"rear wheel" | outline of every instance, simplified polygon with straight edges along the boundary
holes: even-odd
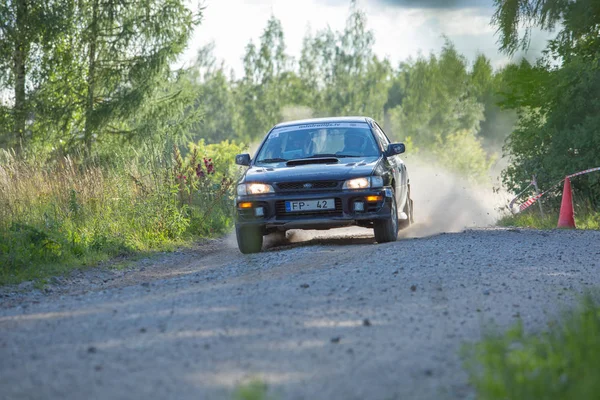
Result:
[[[378,220],[374,221],[374,228],[375,240],[379,243],[383,243],[395,241],[397,240],[398,232],[398,217],[397,206],[395,198],[395,194],[393,194],[391,198],[392,199],[391,210],[391,214],[389,219],[385,220]]]
[[[246,254],[256,253],[260,252],[262,247],[263,241],[263,236],[261,231],[259,228],[251,227],[241,227],[236,224],[236,236],[239,249],[241,253]]]

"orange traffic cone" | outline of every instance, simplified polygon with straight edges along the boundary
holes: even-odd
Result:
[[[574,211],[572,199],[572,191],[569,177],[565,177],[564,184],[560,213],[557,228],[569,228],[573,229],[576,228],[574,218]]]

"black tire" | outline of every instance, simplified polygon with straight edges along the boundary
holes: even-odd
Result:
[[[384,243],[396,241],[398,236],[398,219],[397,206],[395,198],[395,194],[392,195],[392,205],[391,203],[392,210],[390,218],[386,220],[374,220],[374,230],[375,240],[379,243]]]
[[[413,201],[410,196],[410,188],[408,189],[407,198],[403,211],[407,216],[408,218],[405,220],[399,220],[398,224],[399,226],[399,230],[403,230],[408,228],[413,222],[414,224],[413,211]]]
[[[241,227],[236,224],[236,235],[239,251],[244,254],[248,254],[257,253],[261,251],[263,242],[263,237],[262,233],[259,228],[249,227]]]

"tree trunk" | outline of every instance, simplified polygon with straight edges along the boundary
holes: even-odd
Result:
[[[16,0],[16,23],[15,30],[16,34],[15,47],[13,55],[14,93],[15,100],[14,109],[14,120],[13,131],[14,137],[18,144],[18,148],[22,147],[25,134],[25,126],[27,114],[27,102],[25,89],[26,75],[26,63],[28,54],[29,46],[27,39],[27,30],[26,21],[28,17],[28,7],[27,0]]]
[[[97,33],[98,29],[97,23],[98,17],[98,0],[94,0],[92,4],[92,19],[90,27],[90,33],[88,63],[87,92],[87,100],[85,118],[85,127],[84,138],[87,155],[91,154],[94,130],[93,121],[95,89],[96,46],[98,37]]]

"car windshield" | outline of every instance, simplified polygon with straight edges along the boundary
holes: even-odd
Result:
[[[272,131],[261,148],[256,158],[258,163],[280,162],[308,158],[333,157],[339,158],[346,157],[379,157],[379,150],[374,137],[367,123],[326,123],[324,124],[313,124],[290,126],[277,128]]]

